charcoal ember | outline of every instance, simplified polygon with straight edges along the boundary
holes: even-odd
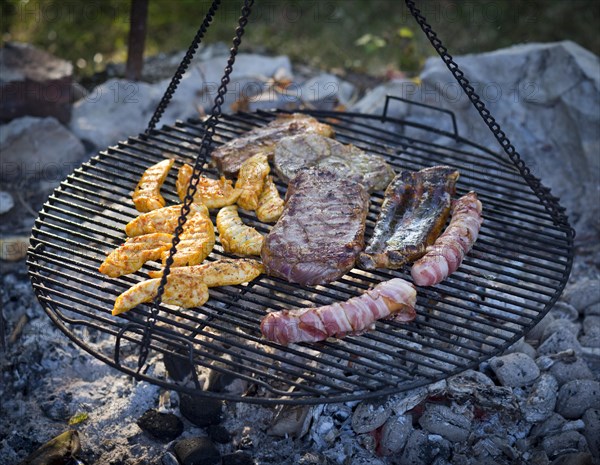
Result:
[[[553,334],[560,329],[567,329],[571,332],[576,336],[578,336],[581,329],[581,323],[571,321],[563,319],[556,319],[546,327],[542,335],[541,342],[543,342],[547,339]]]
[[[525,354],[533,359],[537,358],[536,357],[536,350],[533,346],[526,342],[522,338],[506,350],[505,354],[516,353],[521,353]]]
[[[379,449],[382,455],[391,455],[400,453],[406,444],[408,438],[414,429],[412,423],[412,418],[411,414],[403,415],[394,414],[388,418],[381,430],[380,442]]]
[[[180,465],[175,455],[174,455],[170,452],[166,452],[163,456],[161,460],[161,465]]]
[[[590,452],[596,457],[600,457],[600,409],[592,408],[585,411],[582,417],[585,426],[583,430],[583,433],[586,438]]]
[[[208,434],[212,441],[216,443],[223,444],[229,443],[232,439],[231,433],[222,425],[212,425],[208,427]]]
[[[510,387],[498,386],[482,386],[475,391],[475,398],[479,406],[486,408],[499,408],[507,411],[516,410],[518,407],[515,395]]]
[[[600,279],[593,279],[586,278],[575,281],[574,283],[568,285],[565,290],[562,297],[563,300],[568,302],[580,312],[584,310],[588,307],[599,302],[600,302]]]
[[[471,423],[470,419],[463,415],[455,412],[448,406],[437,404],[428,404],[424,413],[418,421],[422,428],[434,434],[438,434],[451,441],[456,442],[464,441],[468,438],[470,431]]]
[[[367,433],[376,429],[383,425],[391,414],[391,410],[389,407],[389,401],[387,397],[363,401],[358,404],[352,418],[352,429],[358,434]]]
[[[539,376],[540,371],[534,360],[526,354],[517,352],[494,358],[490,361],[490,365],[502,385],[512,387],[518,387],[531,384]]]
[[[207,437],[192,437],[177,441],[174,445],[174,451],[181,465],[221,465],[222,461],[221,454],[212,442]]]
[[[222,465],[253,465],[256,463],[252,456],[249,453],[241,451],[236,451],[236,452],[228,454],[222,456]]]
[[[583,312],[584,316],[592,316],[590,315],[600,316],[600,302],[597,302],[584,309]]]
[[[230,369],[232,367],[220,362],[214,362],[209,369],[206,377],[205,390],[212,392],[228,392],[234,394],[241,395],[246,391],[248,384],[245,380],[233,375],[214,368]],[[237,364],[241,362],[236,359]]]
[[[548,370],[557,380],[560,386],[570,381],[577,379],[593,379],[594,375],[585,361],[580,355],[574,355],[574,357],[556,360]]]
[[[526,337],[528,341],[529,340],[539,341],[542,337],[545,330],[555,319],[554,315],[552,313],[548,313],[530,330]]]
[[[46,443],[26,457],[19,465],[67,465],[73,462],[76,457],[81,451],[81,445],[78,432],[74,430],[69,430],[57,436]]]
[[[169,442],[180,436],[184,429],[183,422],[175,415],[171,413],[163,413],[153,409],[148,409],[137,421],[137,423],[140,428],[156,439],[166,442]]]
[[[69,419],[74,412],[71,403],[73,398],[73,394],[69,392],[57,395],[51,394],[48,399],[40,404],[40,408],[48,418],[58,421],[63,421]]]
[[[533,450],[530,457],[529,462],[532,465],[549,465],[550,461],[547,454],[546,453],[543,449]]]
[[[498,444],[502,439],[495,437],[486,437],[475,443],[473,447],[473,456],[477,464],[478,463],[482,463],[507,464],[508,457],[503,457],[503,453],[502,449]]]
[[[197,426],[204,427],[221,423],[222,419],[222,414],[223,402],[216,399],[206,397],[192,396],[181,392],[179,396],[180,399],[179,408],[182,415],[191,422]]]
[[[568,419],[575,419],[580,418],[587,409],[592,408],[600,408],[600,382],[593,380],[575,380],[565,383],[559,390],[557,402],[556,411]]]
[[[316,420],[311,429],[311,437],[316,444],[321,447],[328,447],[334,442],[339,435],[339,431],[337,429],[332,418],[328,416],[321,416]]]
[[[558,394],[558,383],[552,375],[546,374],[542,374],[534,384],[526,400],[521,404],[521,410],[525,419],[533,423],[543,421],[551,415],[555,407]]]
[[[0,90],[2,94],[2,105],[0,109],[0,120],[6,121],[15,118],[27,115],[43,117],[50,116],[54,117],[64,124],[69,122],[71,115],[71,102],[73,95],[73,67],[71,63],[53,56],[28,44],[12,42],[7,42],[0,51],[0,66],[2,70],[0,82]]]
[[[594,315],[589,315],[584,318],[583,325],[583,335],[579,339],[582,346],[587,347],[591,347],[600,348],[600,316]]]
[[[270,426],[267,430],[267,434],[274,436],[289,436],[298,438],[304,436],[308,431],[311,422],[310,407],[301,405],[297,405],[293,406],[289,405],[285,405],[278,408],[274,418]]]
[[[175,352],[166,352],[163,356],[163,361],[166,371],[173,380],[178,381],[182,381],[192,373],[193,365],[183,350],[178,350]]]
[[[475,392],[483,386],[494,386],[493,381],[483,373],[473,370],[466,370],[466,371],[448,378],[447,383],[448,394],[454,398],[459,399],[470,396],[474,396]]]
[[[538,348],[537,352],[539,356],[554,354],[570,349],[579,355],[581,352],[581,346],[575,334],[570,330],[566,328],[558,328],[555,332],[544,341]]]
[[[544,437],[542,441],[542,446],[550,459],[553,459],[561,454],[583,452],[587,451],[587,444],[584,436],[576,431],[566,431],[556,435]]]
[[[557,302],[551,310],[551,312],[555,319],[560,319],[572,321],[576,321],[579,317],[579,313],[577,309],[572,305],[566,302]]]
[[[403,414],[412,409],[425,400],[429,396],[427,388],[420,387],[415,389],[395,395],[389,399],[389,404],[391,409],[398,415]]]
[[[318,452],[310,451],[305,453],[300,457],[298,461],[298,465],[326,465],[331,463],[328,457]]]
[[[414,465],[428,465],[432,463],[437,456],[444,458],[449,458],[452,449],[449,441],[438,435],[428,435],[424,430],[414,430],[409,437],[401,455],[399,456],[390,457],[391,463],[399,465],[409,464]]]
[[[552,413],[546,420],[533,426],[530,433],[530,437],[533,439],[542,438],[549,436],[555,435],[562,431],[563,427],[567,424],[567,420],[558,413]]]
[[[558,457],[551,462],[551,465],[592,465],[593,461],[592,455],[588,453],[567,453],[569,454],[564,454]]]

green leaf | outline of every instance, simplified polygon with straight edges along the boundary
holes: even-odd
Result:
[[[406,27],[401,27],[401,28],[397,30],[397,32],[398,36],[402,38],[411,39],[414,37],[414,33],[413,32],[410,28]]]
[[[75,425],[83,422],[84,421],[88,419],[88,413],[84,412],[80,412],[75,414],[69,419],[68,424],[71,425]]]

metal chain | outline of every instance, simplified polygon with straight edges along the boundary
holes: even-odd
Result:
[[[181,212],[168,256],[150,315],[147,319],[144,334],[142,338],[138,363],[138,372],[142,368],[147,358],[149,351],[151,333],[156,323],[160,305],[177,247],[192,204],[196,193],[202,165],[207,161],[210,153],[216,126],[222,113],[222,108],[233,68],[238,51],[248,20],[254,0],[245,0],[238,23],[226,67],[209,117],[204,124],[204,132],[199,151],[194,164],[192,176],[185,195]]]
[[[214,0],[192,42],[174,75],[169,85],[149,122],[145,133],[149,134],[151,130],[155,129],[156,125],[159,121],[171,100],[183,76],[190,64],[196,52],[198,47],[211,23],[216,12],[222,0]]]
[[[413,0],[405,0],[407,7],[431,43],[476,109],[488,127],[528,184],[537,195],[546,209],[551,215],[555,223],[566,228],[572,240],[576,232],[570,227],[565,210],[559,203],[559,199],[550,193],[550,189],[542,185],[539,179],[534,176],[499,125],[466,77],[446,48],[420,11]]]

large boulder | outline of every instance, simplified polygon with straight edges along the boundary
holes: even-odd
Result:
[[[600,61],[598,57],[573,42],[566,41],[556,43],[519,45],[487,53],[455,57],[455,60],[534,174],[559,197],[582,240],[597,232],[600,226],[600,156],[600,139],[597,134],[600,121]],[[420,85],[407,81],[397,81],[375,89],[358,102],[353,109],[378,113],[382,111],[386,93],[451,110],[456,114],[460,135],[499,152],[503,151],[446,66],[438,57],[429,58],[422,73]],[[390,115],[451,130],[451,122],[443,114],[412,105],[394,102],[390,108]],[[436,139],[436,135],[413,132],[418,137]]]
[[[72,95],[75,91],[73,85],[73,68],[71,63],[53,56],[28,44],[18,43],[6,43],[0,50],[0,93],[1,97],[0,114],[0,120],[6,121],[26,115],[42,117],[51,116],[66,124],[70,120]]]

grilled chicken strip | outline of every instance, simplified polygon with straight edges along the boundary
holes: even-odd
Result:
[[[99,268],[100,272],[113,278],[132,273],[140,269],[147,261],[160,259],[163,253],[168,250],[171,246],[173,235],[166,233],[152,233],[130,238],[122,245],[110,253]]]
[[[412,266],[411,275],[415,284],[421,286],[432,286],[441,282],[460,266],[466,254],[470,251],[478,236],[483,219],[481,215],[482,211],[482,205],[474,191],[469,193],[454,202],[451,220],[449,225],[441,236],[435,241],[434,245],[427,248],[427,253]]]
[[[324,284],[336,280],[352,268],[359,253],[364,245],[365,222],[368,208],[369,195],[362,184],[335,171],[316,168],[309,168],[302,171],[289,182],[283,213],[266,238],[261,253],[262,260],[268,274],[284,278],[291,282],[306,285]]]
[[[165,206],[165,201],[160,193],[160,189],[166,178],[170,169],[174,163],[174,159],[166,159],[150,167],[144,172],[133,193],[132,198],[136,209],[141,212],[146,212],[161,208]]]
[[[284,206],[284,201],[280,196],[276,186],[271,176],[267,176],[264,185],[263,190],[259,197],[258,206],[255,213],[260,222],[267,223],[276,222],[282,214]]]
[[[234,188],[231,181],[222,176],[219,181],[204,176],[200,176],[197,186],[197,190],[194,196],[194,203],[202,204],[209,208],[219,208],[234,204],[237,200],[241,192],[240,190]],[[193,167],[187,164],[183,164],[179,170],[176,182],[176,188],[179,198],[183,201],[185,197],[189,183],[193,173]]]
[[[396,269],[423,256],[427,247],[432,244],[442,231],[450,211],[451,200],[459,174],[455,169],[445,166],[436,166],[416,172],[404,171],[395,177],[386,190],[382,207],[371,238],[364,252],[360,254],[359,263],[365,269],[383,268]]]
[[[173,233],[178,223],[178,219],[181,213],[182,204],[173,206],[165,207],[142,214],[127,224],[125,228],[126,234],[131,237],[158,232]],[[203,205],[191,204],[189,217],[199,212],[208,216],[207,208]]]
[[[237,206],[233,205],[222,208],[217,215],[216,221],[221,243],[226,252],[238,255],[260,255],[261,248],[265,237],[255,229],[243,223],[238,213]]]
[[[276,143],[283,138],[301,133],[316,133],[328,137],[334,137],[334,132],[331,126],[321,123],[311,116],[300,114],[294,114],[288,115],[284,114],[279,116],[273,121],[263,127],[259,127],[216,148],[212,153],[212,160],[220,171],[227,176],[235,176],[239,170],[243,162],[254,155],[261,152],[271,156]]]
[[[261,325],[261,332],[266,339],[285,345],[300,342],[318,342],[332,336],[341,338],[348,334],[355,334],[373,328],[376,320],[391,318],[403,322],[412,321],[416,315],[414,308],[416,301],[416,291],[413,285],[399,278],[395,278],[377,285],[360,296],[354,297],[349,300],[320,307],[272,312],[263,318]]]
[[[173,276],[168,276],[167,281],[162,299],[162,303],[188,308],[201,306],[208,300],[209,296],[208,288],[199,277],[193,279],[188,276],[183,276],[175,275]],[[116,298],[112,312],[112,315],[117,315],[127,311],[135,307],[141,303],[151,301],[156,297],[161,278],[156,278],[137,283],[129,289]]]
[[[274,168],[278,175],[285,181],[292,179],[301,169],[312,166],[323,167],[335,170],[352,177],[358,175],[368,191],[384,190],[394,177],[394,172],[381,156],[367,153],[352,145],[345,145],[333,139],[327,138],[317,134],[302,134],[296,136],[283,139],[276,145],[274,155]]]
[[[267,155],[263,153],[258,153],[247,160],[241,165],[235,188],[241,191],[237,203],[240,207],[246,210],[256,210],[259,202],[259,197],[263,189],[265,179],[270,171]]]
[[[205,207],[203,211],[191,215],[187,220],[184,226],[176,252],[174,256],[173,267],[198,265],[211,253],[215,243],[215,235],[214,226]],[[162,260],[164,266],[169,255],[169,249],[162,253]]]
[[[173,268],[168,276],[184,276],[194,280],[199,279],[210,288],[211,287],[234,285],[250,282],[264,272],[264,267],[260,262],[250,259],[220,259],[215,261],[201,264],[196,266]],[[148,273],[151,278],[158,278],[162,276],[163,271],[152,271]]]

